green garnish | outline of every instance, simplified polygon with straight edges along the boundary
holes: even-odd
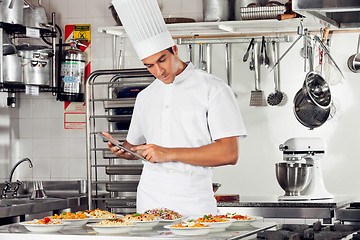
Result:
[[[141,216],[141,214],[139,213],[134,213],[133,216]]]

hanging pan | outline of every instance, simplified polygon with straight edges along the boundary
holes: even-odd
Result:
[[[313,49],[309,48],[309,58],[310,72],[307,73],[304,83],[302,87],[297,93],[294,98],[294,112],[297,119],[301,124],[311,129],[318,127],[324,124],[328,118],[330,114],[331,98],[331,94],[330,89],[328,85],[322,76],[313,70],[312,54],[312,50]]]

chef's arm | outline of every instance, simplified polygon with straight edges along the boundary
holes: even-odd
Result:
[[[153,144],[141,145],[133,147],[132,150],[137,150],[135,151],[143,150],[142,155],[150,162],[156,163],[157,162],[165,162],[176,161],[190,164],[200,166],[208,166],[210,167],[226,165],[235,165],[237,162],[239,154],[239,150],[238,137],[229,137],[216,140],[214,143],[207,145],[199,147],[193,148],[166,148],[158,146]]]

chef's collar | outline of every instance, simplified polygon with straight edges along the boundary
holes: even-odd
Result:
[[[182,72],[176,76],[175,77],[174,81],[171,83],[166,85],[168,85],[177,84],[181,82],[187,78],[191,75],[191,70],[195,68],[194,67],[192,63],[190,62],[185,62],[186,66]]]

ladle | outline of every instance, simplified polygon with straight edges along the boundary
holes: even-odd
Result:
[[[274,70],[274,76],[275,92],[268,95],[267,101],[269,105],[274,106],[279,105],[283,99],[283,93],[280,91],[278,77],[278,66],[276,66],[276,68]],[[273,61],[276,62],[277,56],[276,46],[276,42],[274,41],[272,42],[273,52]]]
[[[357,53],[350,56],[347,62],[348,67],[352,72],[356,73],[360,71],[360,33],[359,35],[357,49]]]

